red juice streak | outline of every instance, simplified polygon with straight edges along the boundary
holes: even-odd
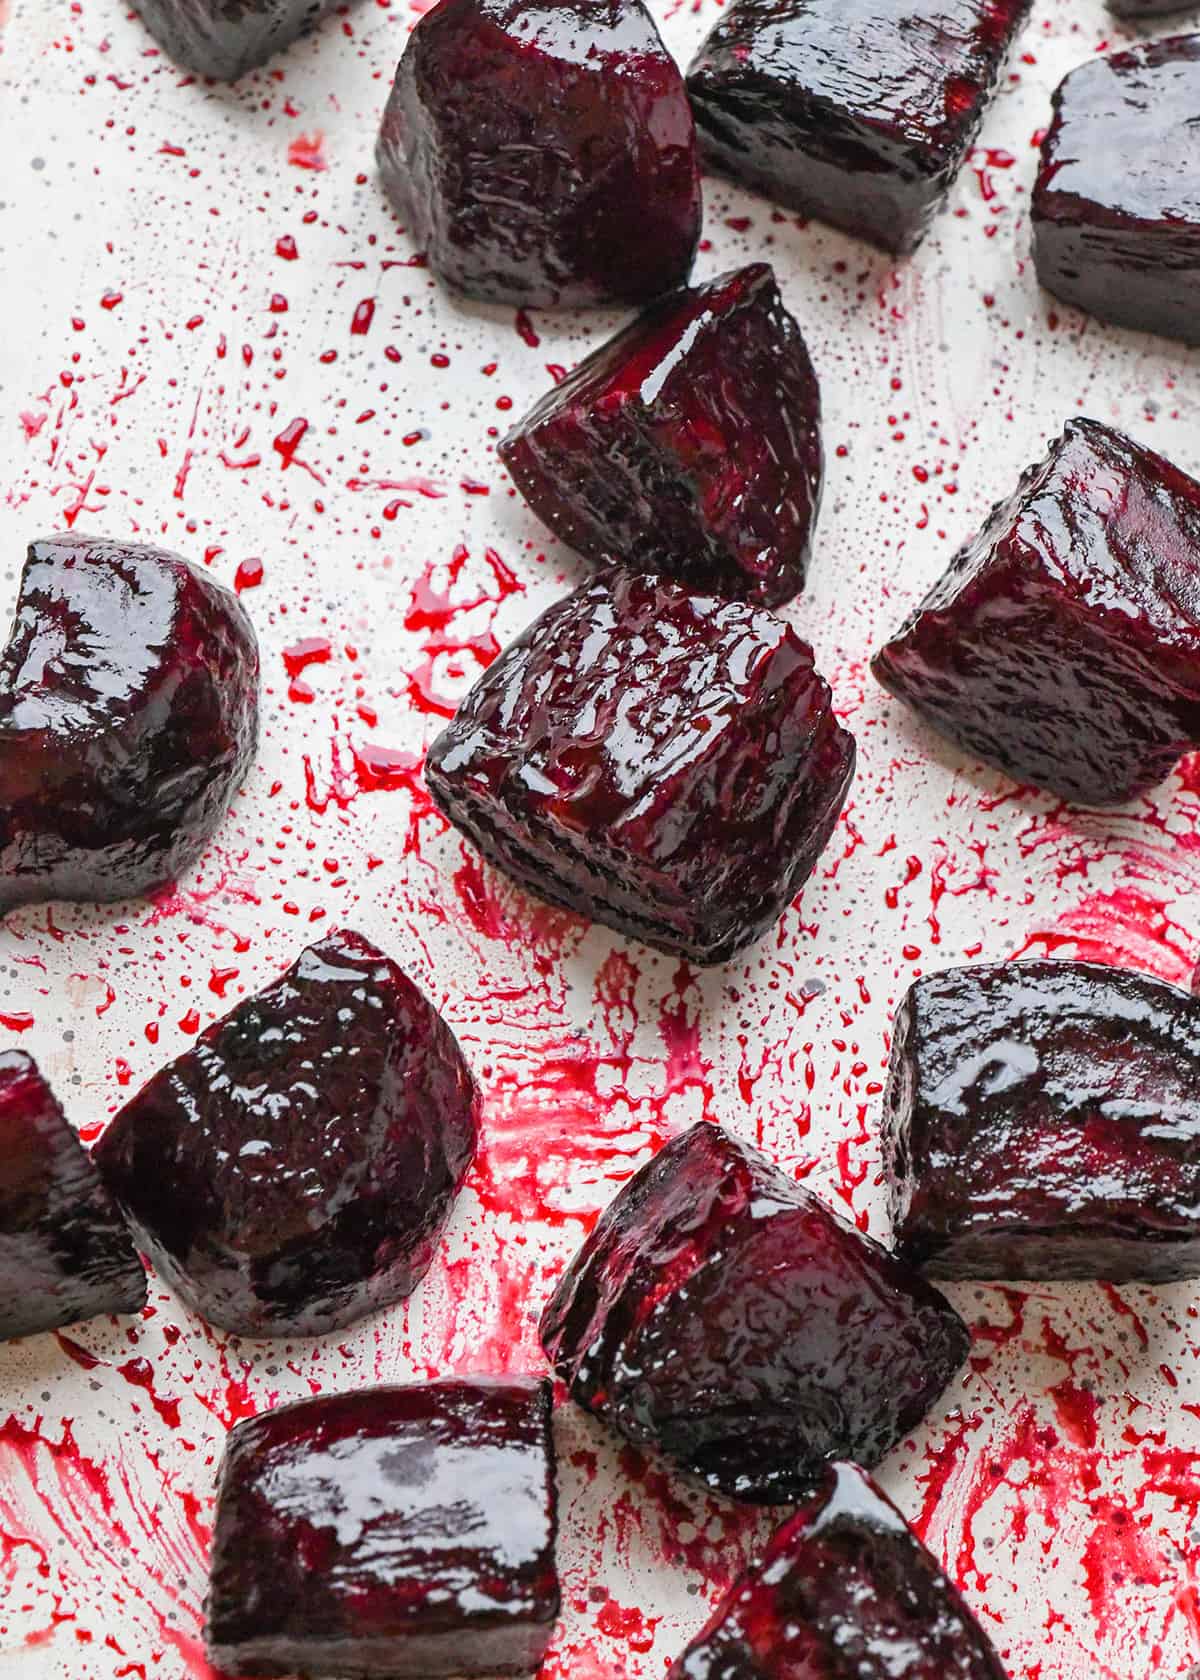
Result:
[[[355,307],[352,318],[350,330],[352,336],[365,336],[369,331],[374,317],[376,305],[375,299],[370,297],[360,301]]]
[[[6,1567],[11,1567],[14,1548],[27,1547],[43,1560],[37,1571],[58,1603],[76,1606],[75,1621],[88,1608],[101,1617],[114,1604],[123,1623],[140,1621],[139,1608],[152,1620],[151,1640],[171,1646],[185,1666],[181,1672],[201,1680],[217,1680],[205,1659],[200,1631],[205,1551],[197,1547],[170,1482],[158,1475],[158,1486],[147,1502],[124,1463],[110,1464],[89,1459],[78,1447],[70,1418],[61,1420],[61,1439],[52,1439],[39,1419],[27,1426],[12,1416],[0,1430],[0,1538]],[[157,1461],[149,1454],[145,1462],[158,1472]]]

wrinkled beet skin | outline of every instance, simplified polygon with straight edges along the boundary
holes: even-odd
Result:
[[[1040,283],[1059,298],[1111,323],[1200,343],[1196,296],[1200,281],[1200,173],[1195,162],[1195,114],[1200,105],[1200,34],[1141,46],[1086,63],[1067,76],[1054,95],[1054,121],[1046,137],[1032,203],[1035,263]]]
[[[871,1478],[857,1465],[841,1462],[828,1467],[819,1488],[772,1537],[763,1555],[732,1586],[702,1633],[674,1664],[666,1680],[928,1680],[1007,1680],[991,1644],[954,1585]]]
[[[240,1676],[336,1676],[338,1680],[430,1680],[443,1676],[501,1676],[530,1674],[539,1666],[560,1607],[554,1555],[557,1518],[549,1383],[516,1378],[449,1380],[306,1400],[237,1424],[228,1438],[216,1509],[207,1631],[210,1654],[218,1666]]]
[[[957,969],[920,980],[908,993],[896,1017],[885,1106],[884,1154],[897,1250],[931,1275],[943,1278],[1169,1280],[1200,1275],[1200,1002],[1172,986],[1141,974],[1079,962],[1031,961]]]
[[[682,78],[640,0],[571,0],[533,10],[521,0],[441,0],[416,25],[402,58],[380,132],[377,157],[385,190],[439,277],[462,291],[490,300],[527,305],[644,302],[686,281],[700,232],[701,200],[694,126]]]
[[[411,1294],[432,1261],[438,1235],[474,1155],[478,1102],[475,1084],[446,1022],[400,969],[359,934],[340,930],[309,947],[280,979],[218,1021],[122,1109],[96,1149],[96,1160],[111,1192],[129,1215],[160,1271],[189,1306],[210,1323],[246,1335],[314,1334],[340,1327]]]
[[[104,900],[141,894],[172,882],[196,860],[219,823],[256,750],[258,727],[258,654],[253,628],[235,596],[174,553],[69,534],[30,545],[10,639],[0,659],[0,909],[44,899]]]
[[[915,248],[966,158],[1031,0],[734,0],[700,49],[687,75],[704,164],[783,204],[900,254]]]
[[[663,572],[689,586],[773,606],[802,590],[823,481],[819,388],[799,327],[783,305],[771,267],[756,264],[670,298],[587,358],[569,379],[549,393],[499,446],[499,453],[529,505],[559,537],[598,566],[616,559],[632,570]]]
[[[1200,744],[1200,485],[1162,458],[1096,421],[1072,419],[1044,461],[1029,470],[894,638],[873,659],[875,677],[950,740],[1017,779],[1096,808],[1125,803],[1164,780],[1180,757]]]
[[[755,1503],[780,1504],[802,1498],[827,1460],[847,1457],[874,1464],[923,1417],[968,1354],[969,1334],[950,1304],[903,1263],[843,1221],[754,1149],[703,1122],[666,1147],[622,1189],[572,1263],[542,1317],[540,1333],[547,1355],[575,1401],[640,1447],[651,1448],[714,1491]]]
[[[195,74],[230,82],[266,61],[316,24],[339,0],[133,0],[144,23],[174,61]]]
[[[828,688],[813,668],[811,651],[781,620],[757,608],[687,592],[655,577],[610,570],[551,607],[486,671],[429,753],[425,779],[438,806],[484,853],[529,890],[659,948],[704,965],[725,961],[773,925],[808,876],[833,831],[853,772],[854,742],[832,714]]]
[[[99,1175],[33,1060],[21,1051],[0,1053],[0,1341],[50,1330],[97,1315],[135,1313],[145,1304],[147,1280],[127,1229],[101,1183]]]

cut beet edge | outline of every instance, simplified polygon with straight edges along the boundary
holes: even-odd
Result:
[[[1123,804],[1164,780],[1181,756],[1200,745],[1200,485],[1163,458],[1095,420],[1071,419],[1044,461],[1031,468],[871,665],[877,679],[951,741],[1021,781],[1089,807]]]
[[[337,4],[339,0],[133,0],[147,28],[175,62],[196,74],[230,82],[264,63],[312,27]]]
[[[572,1399],[638,1446],[652,1449],[716,1492],[762,1504],[788,1503],[805,1496],[826,1462],[843,1456],[874,1464],[924,1416],[967,1356],[969,1333],[948,1302],[899,1260],[843,1221],[755,1149],[703,1122],[667,1146],[621,1190],[566,1272],[540,1322],[541,1341]]]
[[[321,1680],[432,1680],[533,1674],[542,1660],[560,1605],[554,1554],[557,1514],[549,1383],[532,1379],[459,1378],[402,1387],[384,1387],[302,1401],[239,1423],[228,1437],[218,1493],[207,1616],[207,1643],[212,1660],[236,1676],[301,1676]]]
[[[1015,36],[1029,11],[1029,0],[790,0],[736,0],[727,6],[690,67],[687,78],[705,165],[790,208],[809,214],[893,252],[906,253],[919,243],[968,154]]]
[[[146,1300],[146,1277],[129,1233],[89,1157],[32,1058],[20,1051],[0,1052],[0,1341],[54,1329],[99,1315],[139,1313]]]
[[[799,328],[783,304],[772,269],[761,262],[670,297],[588,357],[563,384],[551,390],[499,446],[499,454],[531,507],[558,536],[597,566],[616,559],[630,569],[666,573],[689,586],[771,605],[786,601],[802,590],[823,482],[819,389]]]
[[[1194,143],[1196,109],[1200,106],[1200,34],[1153,42],[1092,60],[1069,73],[1054,94],[1054,119],[1043,143],[1041,164],[1031,203],[1035,262],[1040,283],[1057,297],[1111,323],[1200,344],[1200,324],[1194,302],[1200,282],[1200,165]]]
[[[127,1212],[166,1281],[208,1323],[246,1335],[315,1334],[340,1327],[411,1294],[432,1261],[441,1229],[474,1155],[479,1095],[449,1026],[401,969],[358,933],[339,930],[308,948],[282,977],[206,1030],[190,1050],[153,1078],[116,1116],[94,1156],[110,1190]]]
[[[525,305],[642,303],[686,281],[700,232],[701,200],[694,127],[682,77],[641,0],[563,0],[535,9],[517,0],[442,0],[417,22],[401,59],[376,149],[383,184],[413,240],[426,250],[431,268],[446,282],[477,297]]]
[[[0,658],[0,908],[45,899],[104,900],[138,895],[173,882],[196,860],[219,824],[254,755],[258,732],[258,653],[253,629],[237,598],[187,561],[164,550],[68,534],[30,544],[10,639]]]
[[[762,1555],[731,1587],[704,1630],[673,1665],[667,1680],[997,1680],[1007,1680],[991,1644],[954,1585],[870,1477],[857,1465],[837,1462],[826,1471],[818,1491],[773,1536]]]
[[[1169,1280],[1200,1275],[1200,1001],[1162,981],[1137,973],[1066,961],[1024,961],[957,969],[924,978],[908,991],[896,1017],[884,1112],[884,1156],[897,1250],[930,1275],[943,1278]]]

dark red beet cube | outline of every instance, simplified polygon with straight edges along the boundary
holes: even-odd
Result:
[[[945,1278],[1167,1280],[1200,1276],[1200,1000],[1161,981],[1135,972],[1065,961],[1025,961],[952,970],[922,979],[910,990],[897,1013],[885,1106],[884,1151],[897,1251],[930,1275]]]
[[[1200,162],[1195,149],[1195,122],[1200,103],[1200,34],[1141,46],[1087,62],[1066,77],[1054,95],[1054,121],[1046,137],[1032,203],[1035,262],[1040,283],[1059,298],[1107,321],[1200,344],[1200,324],[1195,301],[1200,282]]]
[[[872,1479],[855,1464],[839,1463],[829,1466],[819,1488],[773,1536],[761,1558],[733,1584],[707,1626],[673,1666],[667,1680],[1007,1680],[993,1648],[955,1586]]]
[[[541,1320],[542,1344],[573,1399],[640,1447],[651,1448],[717,1492],[761,1504],[789,1503],[803,1496],[826,1461],[844,1456],[874,1464],[924,1416],[968,1354],[969,1333],[948,1302],[898,1259],[851,1227],[755,1149],[703,1122],[670,1144],[620,1191],[566,1273]]]
[[[1027,471],[1012,496],[997,505],[980,534],[961,551],[915,613],[872,661],[876,678],[957,745],[1024,781],[1090,807],[1121,804],[1161,783],[1181,756],[1200,744],[1200,484],[1152,452],[1094,420],[1071,420],[1045,460]]]
[[[255,752],[258,729],[258,654],[253,628],[235,596],[174,553],[68,534],[31,544],[22,577],[15,621],[0,662],[0,908],[42,899],[104,900],[140,894],[170,883],[196,860],[219,823]]]
[[[465,292],[494,301],[533,305],[645,302],[686,281],[700,232],[701,202],[694,126],[682,77],[641,0],[566,0],[535,8],[519,0],[439,0],[411,32],[384,117],[377,152],[384,188],[440,278]]]
[[[698,53],[687,78],[705,165],[782,204],[899,253],[916,247],[967,156],[1031,0],[732,0]]]
[[[146,1278],[129,1233],[91,1161],[33,1060],[22,1051],[0,1053],[0,1341],[57,1328],[95,1315],[139,1312],[146,1299]]]
[[[555,1565],[556,1499],[548,1382],[467,1378],[322,1397],[286,1406],[237,1424],[228,1438],[218,1493],[207,1616],[207,1641],[213,1662],[238,1676],[291,1676],[394,1680],[531,1674],[539,1666],[559,1610],[559,1588]]]
[[[153,1078],[119,1113],[96,1149],[97,1164],[161,1272],[189,1306],[209,1323],[246,1335],[314,1334],[340,1327],[410,1294],[430,1265],[442,1226],[474,1155],[477,1120],[477,1090],[449,1027],[403,971],[358,933],[340,930],[309,947],[282,977],[206,1030],[191,1049]]]
[[[814,669],[811,649],[783,622],[763,609],[695,594],[655,577],[614,570],[604,573],[546,611],[483,675],[428,755],[425,778],[438,807],[492,860],[535,894],[701,965],[725,961],[776,921],[816,864],[837,820],[853,772],[854,742],[833,716],[828,687]]]
[[[529,505],[565,542],[599,566],[615,559],[632,569],[665,573],[695,588],[773,605],[794,597],[803,586],[823,480],[819,387],[799,328],[784,306],[771,267],[758,263],[705,285],[671,296],[587,358],[567,381],[551,391],[499,446],[499,453]]]
[[[197,74],[228,82],[261,65],[311,27],[335,5],[338,0],[134,0],[146,26],[176,63]]]

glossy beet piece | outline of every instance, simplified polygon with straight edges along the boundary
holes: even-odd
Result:
[[[174,62],[197,74],[228,82],[261,65],[311,27],[337,4],[337,0],[135,0],[136,7],[148,28]]]
[[[855,1464],[831,1464],[817,1489],[771,1539],[762,1556],[732,1586],[704,1630],[673,1666],[667,1680],[1007,1680],[990,1642],[950,1580],[872,1479]]]
[[[1107,321],[1200,344],[1196,296],[1200,281],[1200,162],[1195,149],[1195,118],[1200,105],[1200,34],[1146,45],[1087,62],[1065,78],[1054,96],[1054,120],[1045,140],[1032,205],[1035,262],[1039,280],[1052,294]]]
[[[539,1666],[559,1610],[559,1587],[555,1568],[556,1500],[549,1384],[528,1379],[496,1381],[466,1378],[317,1398],[284,1407],[237,1424],[228,1439],[217,1500],[207,1632],[211,1659],[230,1674],[400,1680],[531,1674]]]
[[[873,1464],[919,1422],[968,1353],[968,1331],[948,1302],[909,1268],[845,1222],[753,1148],[703,1122],[670,1144],[621,1190],[567,1271],[540,1322],[543,1346],[573,1399],[640,1447],[653,1448],[690,1475],[725,1495],[765,1504],[789,1503],[803,1496],[826,1461],[845,1456]]]
[[[129,1233],[90,1160],[33,1060],[20,1050],[0,1053],[0,1341],[58,1328],[96,1315],[138,1313],[146,1299],[146,1278]]]
[[[140,894],[173,881],[195,861],[218,825],[255,752],[258,727],[258,654],[252,626],[234,595],[174,553],[68,534],[30,545],[10,638],[0,660],[0,908],[42,899],[103,900]]]
[[[465,292],[495,301],[536,305],[644,302],[686,281],[699,235],[701,206],[695,132],[682,77],[640,0],[562,0],[539,8],[514,0],[441,0],[412,30],[383,120],[377,154],[384,188],[440,278]]]
[[[687,73],[704,164],[777,201],[897,253],[916,247],[966,158],[1031,0],[732,0]]]
[[[1121,804],[1161,783],[1181,756],[1200,745],[1200,485],[1162,458],[1095,420],[1071,420],[1044,461],[1029,470],[898,633],[872,661],[876,678],[953,742],[1018,779],[1096,808]]]
[[[632,569],[666,573],[692,587],[777,605],[802,590],[823,481],[819,388],[800,330],[782,302],[772,269],[756,264],[668,299],[587,358],[569,379],[551,391],[499,446],[499,453],[529,505],[564,541],[599,566],[615,558]]]
[[[310,946],[282,977],[206,1030],[190,1050],[153,1078],[120,1112],[96,1149],[96,1161],[161,1272],[189,1306],[210,1323],[246,1335],[314,1334],[340,1327],[410,1294],[429,1267],[443,1223],[474,1155],[477,1093],[453,1035],[436,1010],[398,967],[359,934],[341,930]]]
[[[532,891],[652,945],[703,964],[722,962],[761,935],[781,914],[814,867],[836,823],[853,771],[854,742],[832,714],[828,687],[813,668],[811,651],[783,622],[761,609],[688,592],[651,576],[611,570],[551,607],[484,673],[428,755],[425,778],[438,807],[490,858]]]
[[[884,1121],[885,1159],[897,1250],[931,1275],[948,1278],[1166,1280],[1200,1275],[1200,1000],[1143,974],[1083,963],[1032,961],[958,969],[922,979],[909,991],[896,1017]]]

